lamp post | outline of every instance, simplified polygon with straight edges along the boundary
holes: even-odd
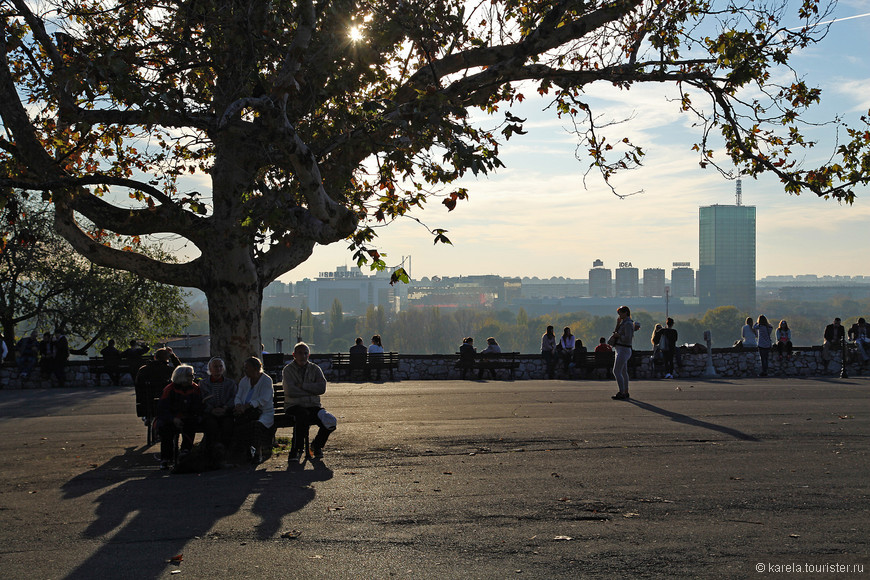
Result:
[[[666,311],[666,318],[670,317],[669,316],[669,294],[670,288],[669,286],[665,286]]]

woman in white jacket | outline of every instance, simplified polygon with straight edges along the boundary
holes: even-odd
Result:
[[[257,357],[251,357],[244,362],[244,376],[239,382],[235,401],[234,414],[236,426],[235,430],[239,435],[240,439],[249,447],[249,460],[255,465],[261,463],[263,459],[263,448],[274,424],[273,382],[270,376],[262,371],[262,362]]]

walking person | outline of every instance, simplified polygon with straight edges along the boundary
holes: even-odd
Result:
[[[615,352],[615,358],[613,372],[617,382],[619,391],[612,398],[616,400],[629,400],[629,383],[628,362],[632,355],[632,344],[634,333],[636,329],[634,321],[630,320],[630,307],[622,306],[617,310],[618,318],[617,323],[611,338]]]
[[[764,377],[768,376],[769,355],[772,345],[771,333],[773,328],[764,315],[760,315],[756,323],[752,328],[757,332],[758,348],[761,361],[761,371],[760,376]]]

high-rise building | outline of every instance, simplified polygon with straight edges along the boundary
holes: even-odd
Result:
[[[744,313],[753,314],[756,302],[756,207],[741,205],[738,188],[738,205],[717,205],[701,207],[699,215],[699,268],[698,275],[699,301],[702,311],[722,306],[735,306]]]
[[[639,273],[638,268],[632,267],[630,262],[620,263],[620,267],[616,269],[616,276],[615,283],[616,297],[635,297],[639,296]]]
[[[665,292],[665,270],[661,268],[647,268],[643,270],[643,296],[648,297],[653,297],[664,296]]]
[[[596,260],[593,265],[593,268],[589,270],[589,295],[592,297],[603,297],[607,298],[612,297],[612,273],[610,269],[604,269],[602,261]]]
[[[690,297],[695,296],[695,271],[691,267],[689,262],[674,262],[671,272],[671,285],[670,296],[677,298]]]

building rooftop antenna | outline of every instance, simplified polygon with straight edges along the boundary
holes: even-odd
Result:
[[[741,207],[742,203],[742,180],[738,177],[736,181],[736,205]]]

